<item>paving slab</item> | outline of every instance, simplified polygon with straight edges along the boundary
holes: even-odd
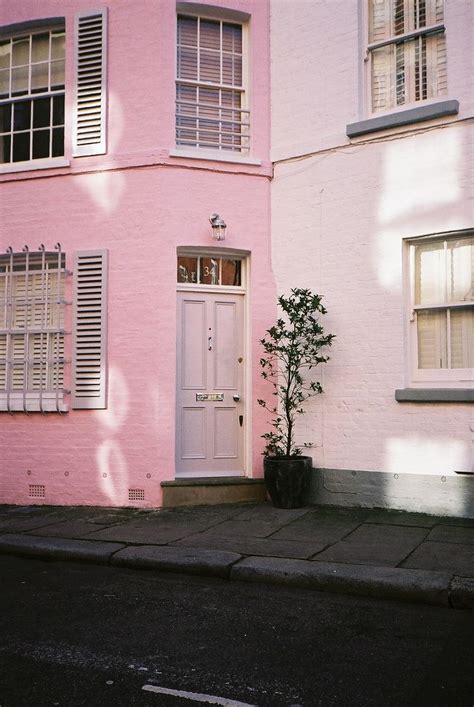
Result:
[[[265,582],[295,586],[303,588],[400,600],[414,601],[449,607],[449,593],[452,576],[448,573],[369,566],[352,566],[333,563],[317,563],[298,560],[250,557],[244,559],[232,567],[230,576],[232,580],[255,582]]]
[[[228,579],[232,565],[241,559],[241,555],[234,552],[228,552],[208,551],[203,549],[176,547],[138,546],[123,549],[113,555],[110,561],[112,565],[164,571],[181,572],[226,578]]]
[[[91,514],[91,508],[54,509],[42,510],[35,506],[34,512],[27,514],[21,513],[3,514],[0,518],[0,532],[14,533],[27,531],[42,527],[73,518],[81,518]]]
[[[404,527],[393,525],[363,524],[344,539],[316,555],[313,560],[318,562],[323,561],[353,564],[387,566],[395,567],[405,559],[424,539],[429,531],[425,528]]]
[[[467,544],[474,544],[474,528],[464,527],[460,526],[438,525],[430,531],[426,540],[452,543]],[[474,552],[474,547],[472,551]]]
[[[370,512],[366,521],[367,523],[386,524],[390,524],[406,526],[423,527],[429,528],[433,527],[439,522],[440,518],[432,515],[426,514],[409,512],[387,509],[378,509]]]
[[[352,519],[347,516],[335,516],[321,515],[317,513],[309,513],[304,516],[290,523],[279,530],[272,535],[272,539],[292,539],[296,541],[316,541],[325,546],[333,544],[342,539],[357,528],[363,522],[358,519]]]
[[[450,571],[454,574],[469,577],[474,577],[474,549],[472,545],[468,544],[464,545],[460,544],[425,541],[400,565],[403,567],[412,568],[429,569],[440,571]]]
[[[97,563],[107,563],[114,552],[124,548],[122,544],[91,542],[80,540],[74,540],[58,538],[44,538],[18,534],[8,534],[0,536],[0,554],[12,554],[33,557],[40,557],[54,559],[87,561]]]
[[[89,534],[108,527],[108,525],[99,525],[95,520],[83,519],[68,520],[43,526],[27,531],[27,534],[31,535],[47,537],[80,538]]]
[[[310,507],[299,509],[280,509],[273,506],[269,503],[263,504],[255,504],[244,510],[240,509],[236,514],[234,519],[240,521],[262,521],[279,524],[280,522],[287,523],[300,517],[305,515],[312,510]]]
[[[219,535],[216,529],[187,537],[175,543],[175,546],[203,547],[209,550],[223,550],[234,551],[243,555],[257,555],[290,558],[309,558],[326,546],[317,542],[297,542],[289,540],[277,540],[234,535],[233,537]]]

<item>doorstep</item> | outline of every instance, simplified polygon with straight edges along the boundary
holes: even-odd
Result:
[[[241,503],[248,502],[260,502],[265,501],[265,488],[263,479],[256,479],[244,477],[201,477],[197,478],[181,478],[174,480],[161,482],[163,498],[162,503],[162,508],[169,508],[181,506],[191,506]]]

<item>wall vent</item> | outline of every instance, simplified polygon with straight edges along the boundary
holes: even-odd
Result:
[[[128,493],[129,501],[144,501],[145,499],[145,493],[144,489],[134,488],[130,488]]]
[[[45,496],[45,485],[41,484],[31,484],[29,485],[29,489],[28,496],[31,498],[44,498]]]

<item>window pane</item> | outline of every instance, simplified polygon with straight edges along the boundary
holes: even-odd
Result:
[[[221,284],[229,286],[241,286],[241,261],[233,259],[222,259],[222,265]]]
[[[222,33],[223,35],[222,40],[223,44],[222,49],[229,52],[242,53],[242,26],[223,23]]]
[[[59,60],[51,63],[51,90],[56,90],[64,88],[65,74],[65,65],[64,60]]]
[[[0,70],[0,98],[4,98],[9,96],[10,86],[10,74],[9,70]]]
[[[64,155],[64,128],[53,128],[52,149],[52,156],[55,157]]]
[[[200,25],[200,48],[213,49],[219,52],[221,47],[220,36],[220,21],[201,20]]]
[[[204,257],[200,259],[200,283],[202,284],[219,285],[219,259],[216,259],[208,257]]]
[[[50,106],[51,102],[50,98],[42,98],[34,100],[33,105],[33,128],[50,127]]]
[[[60,126],[64,125],[64,96],[54,96],[53,101],[53,125],[57,125]]]
[[[28,92],[28,81],[29,67],[23,67],[21,68],[17,68],[12,70],[12,95],[20,95]]]
[[[449,301],[461,301],[462,302],[474,300],[474,238],[470,238],[454,241],[448,241],[447,248],[448,246],[449,274],[449,291],[448,293]]]
[[[371,43],[383,40],[391,35],[391,0],[371,0],[369,7],[370,11],[369,34],[369,40]]]
[[[49,61],[49,33],[44,34],[36,34],[32,35],[32,52],[31,61],[36,62]]]
[[[50,130],[49,129],[45,130],[37,130],[33,132],[33,159],[37,159],[46,158],[50,156]]]
[[[65,35],[64,31],[58,31],[52,32],[51,55],[51,60],[58,59],[63,59],[65,55]]]
[[[446,280],[445,269],[445,253],[443,240],[438,242],[417,246],[415,256],[415,304],[438,304],[446,302],[445,284]]]
[[[201,50],[200,55],[200,72],[199,77],[201,81],[216,83],[220,83],[220,53],[206,50]]]
[[[11,150],[11,135],[6,135],[4,136],[0,136],[0,163],[9,163],[11,160],[10,152]]]
[[[189,257],[179,256],[177,263],[177,283],[197,283],[197,267],[198,259],[193,257]]]
[[[184,79],[197,80],[197,49],[180,48],[178,52],[178,57],[177,74],[178,78]]]
[[[183,45],[197,47],[197,18],[186,17],[184,16],[178,16],[178,44]]]
[[[12,63],[13,66],[19,66],[29,64],[29,51],[30,41],[29,37],[24,37],[14,40],[13,40]]]
[[[30,129],[31,125],[31,101],[23,101],[14,103],[14,130],[17,131],[26,130]]]
[[[445,311],[418,311],[417,316],[418,350],[418,367],[421,369],[434,369],[447,368],[447,316]]]
[[[24,161],[30,159],[30,132],[26,133],[20,133],[14,134],[13,139],[13,162]]]
[[[47,62],[33,65],[32,64],[31,73],[31,91],[34,92],[47,91],[49,84],[49,64]]]
[[[372,52],[372,109],[374,112],[378,110],[384,110],[393,107],[395,92],[394,88],[395,64],[394,45],[380,48]]]
[[[451,327],[451,368],[474,368],[474,310],[470,309],[468,310],[452,310],[450,315]]]
[[[11,40],[0,42],[0,69],[9,68],[11,64]]]
[[[11,128],[11,103],[6,105],[0,105],[0,133],[10,132]]]

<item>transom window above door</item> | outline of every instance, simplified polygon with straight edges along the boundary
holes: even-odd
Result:
[[[177,282],[181,284],[198,285],[229,286],[235,286],[240,287],[242,284],[242,260],[238,258],[222,257],[207,255],[199,256],[179,255],[177,261]]]

